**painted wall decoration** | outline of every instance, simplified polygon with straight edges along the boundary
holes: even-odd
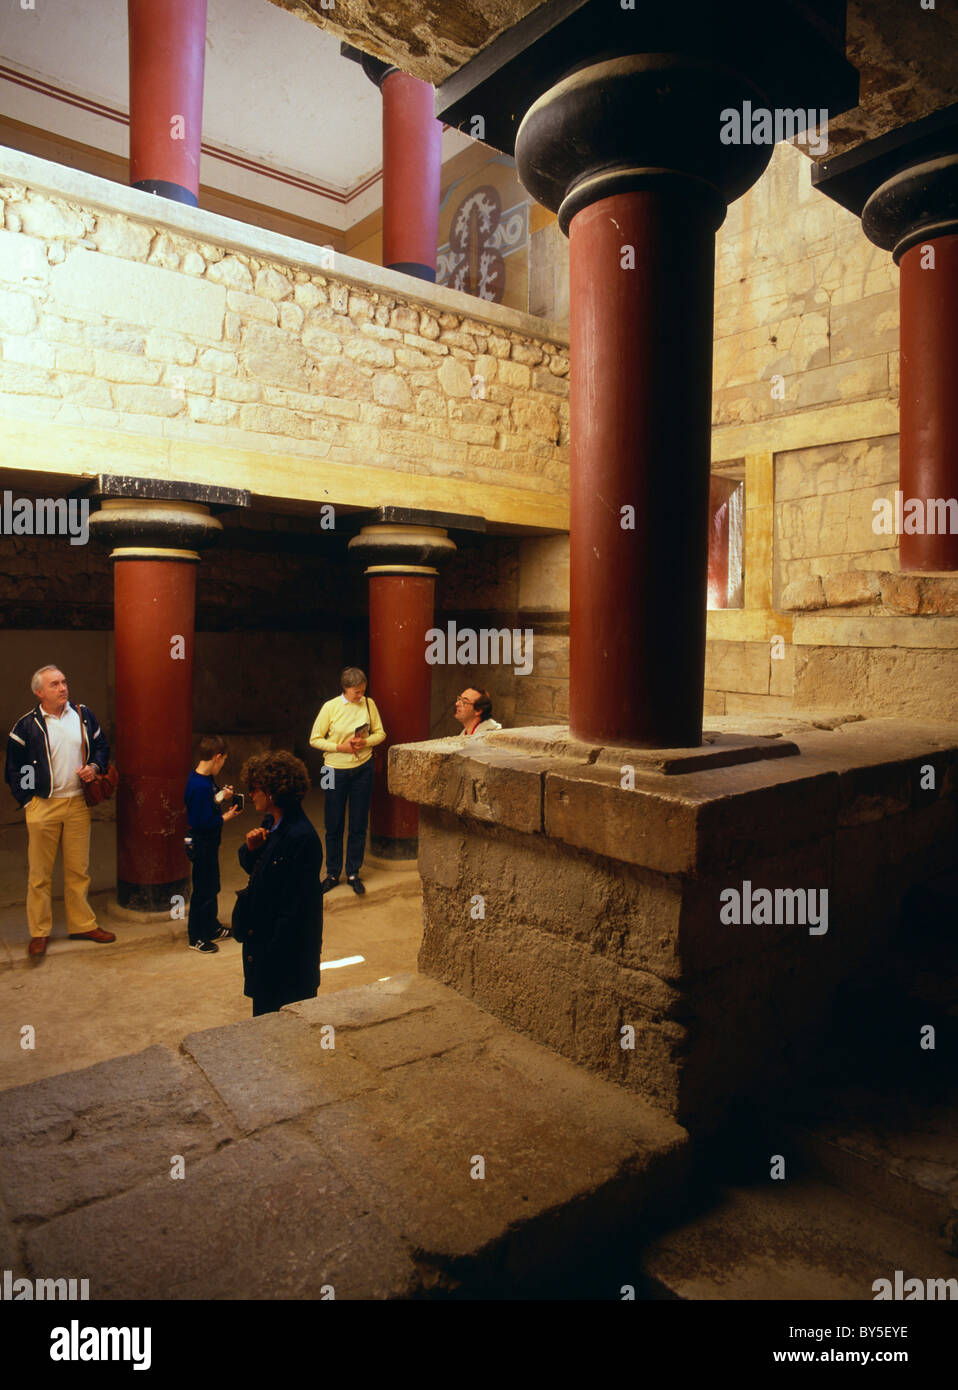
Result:
[[[493,161],[450,187],[440,210],[440,241],[437,263],[437,282],[495,303],[527,309],[528,274],[529,200],[516,178],[511,162]]]

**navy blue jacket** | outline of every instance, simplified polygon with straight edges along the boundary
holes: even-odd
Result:
[[[25,806],[35,795],[44,798],[51,797],[52,777],[50,752],[42,710],[39,704],[15,723],[7,741],[5,778],[19,806]],[[75,706],[80,717],[83,746],[82,762],[96,765],[102,774],[107,771],[109,764],[109,745],[92,711],[81,703]],[[23,769],[29,765],[33,767],[34,787],[22,787]]]
[[[239,850],[240,865],[251,875],[245,898],[239,899],[233,921],[233,934],[242,944],[245,992],[249,998],[281,998],[285,1004],[315,996],[319,984],[322,937],[323,902],[321,889],[322,845],[314,828],[298,803],[285,810],[280,823],[264,845],[251,852],[244,843]]]
[[[218,789],[212,777],[200,774],[194,770],[190,773],[184,795],[188,821],[191,831],[208,832],[221,829],[223,824],[223,816],[215,799]]]

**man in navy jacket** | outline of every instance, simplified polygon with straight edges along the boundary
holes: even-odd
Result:
[[[28,864],[27,918],[30,935],[29,955],[37,960],[43,957],[52,927],[51,879],[59,845],[62,839],[64,871],[64,896],[69,936],[101,942],[115,941],[115,935],[99,927],[88,901],[90,830],[91,818],[82,787],[109,768],[109,746],[91,709],[70,704],[66,678],[56,666],[44,666],[32,675],[31,687],[40,702],[17,721],[7,740],[5,778],[18,804],[25,809],[28,832]]]

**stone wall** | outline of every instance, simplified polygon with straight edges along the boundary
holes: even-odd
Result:
[[[683,1124],[700,1130],[725,1121],[730,1101],[796,1084],[812,1065],[834,994],[841,981],[861,977],[883,950],[908,887],[955,867],[958,752],[954,725],[762,719],[760,737],[736,737],[715,728],[705,748],[680,755],[582,743],[557,726],[491,734],[471,748],[456,740],[398,746],[389,752],[390,789],[419,804],[424,936],[418,966],[546,1046],[642,1095]],[[818,897],[817,920],[780,909],[772,919],[724,913],[730,888],[743,895],[753,889]]]
[[[32,171],[35,181],[9,181],[0,188],[4,229],[0,234],[1,412],[7,415],[255,450],[404,473],[470,478],[471,485],[519,485],[531,491],[564,494],[567,489],[568,352],[559,334],[509,309],[483,319],[490,306],[428,285],[407,295],[393,288],[401,277],[253,229],[244,229],[249,245],[279,248],[272,256],[243,250],[241,225],[192,210],[171,211],[146,196],[8,152],[0,168]],[[83,203],[46,189],[71,180],[90,197]],[[184,223],[197,231],[170,230]]]

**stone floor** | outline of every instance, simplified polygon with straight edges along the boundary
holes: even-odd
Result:
[[[0,1266],[36,1277],[86,1277],[92,1299],[203,1299],[525,1297],[558,1287],[559,1295],[616,1298],[638,1271],[628,1254],[588,1275],[589,1250],[608,1247],[645,1212],[660,1213],[684,1182],[689,1147],[686,1133],[642,1101],[530,1042],[448,989],[420,976],[408,975],[296,1004],[276,1014],[192,1033],[177,1047],[158,1046],[0,1093]]]

